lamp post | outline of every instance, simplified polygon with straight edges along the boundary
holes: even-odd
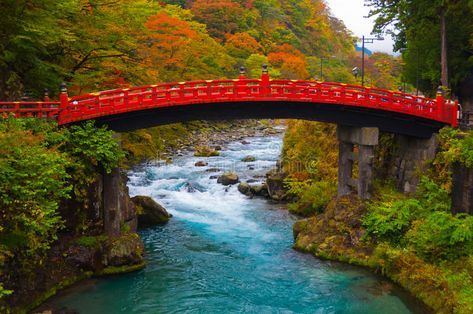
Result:
[[[352,70],[352,73],[355,77],[356,82],[357,82],[357,78],[360,73],[360,69],[358,67],[354,67]]]
[[[365,44],[368,43],[374,43],[375,40],[379,40],[380,41],[384,40],[384,38],[379,36],[375,38],[368,38],[363,35],[361,40],[362,44],[362,67],[361,71],[362,81],[362,86],[364,86],[364,82],[365,70],[364,72],[365,64]]]
[[[336,59],[335,58],[337,57],[335,56],[332,56],[328,57],[320,57],[320,79],[321,81],[325,80],[323,78],[323,63],[324,61],[329,59],[330,58]]]

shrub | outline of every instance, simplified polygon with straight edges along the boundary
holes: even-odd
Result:
[[[380,240],[387,241],[394,244],[399,244],[405,232],[408,230],[415,211],[417,211],[421,208],[419,201],[412,199],[400,200],[392,202],[388,202],[374,203],[369,206],[369,212],[363,219],[363,224],[366,228],[366,235],[373,236]]]
[[[373,202],[369,206],[369,212],[363,219],[363,224],[367,230],[366,236],[373,236],[383,241],[387,241],[396,245],[400,244],[404,235],[409,229],[414,220],[424,218],[433,212],[447,212],[450,208],[450,199],[448,193],[427,177],[422,177],[418,188],[416,198],[402,198],[393,200],[393,196],[389,195],[382,200]]]
[[[286,186],[289,187],[289,193],[296,194],[300,197],[298,201],[290,204],[288,206],[290,212],[296,214],[307,217],[322,211],[336,193],[336,187],[333,183],[326,181],[319,181],[311,183],[309,182],[311,181],[301,182],[294,181],[292,185],[286,181]]]
[[[453,260],[465,256],[473,254],[473,217],[465,214],[454,216],[446,212],[433,212],[424,219],[415,221],[411,230],[406,234],[406,238],[420,256],[428,260],[434,261],[445,260]]]

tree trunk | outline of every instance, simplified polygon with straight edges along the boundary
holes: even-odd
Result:
[[[441,40],[441,82],[443,87],[447,88],[449,87],[448,80],[448,68],[447,45],[447,41],[446,18],[446,9],[444,6],[441,10],[440,15]]]

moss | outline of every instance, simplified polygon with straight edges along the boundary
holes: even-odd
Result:
[[[96,248],[100,246],[100,244],[107,240],[109,237],[106,235],[101,235],[97,236],[83,236],[71,241],[72,244],[85,247],[92,248]]]
[[[57,294],[59,291],[71,286],[76,283],[83,280],[90,278],[94,275],[92,272],[87,271],[79,275],[70,277],[63,280],[51,288],[35,299],[29,304],[23,307],[19,307],[12,309],[12,313],[27,313],[31,311],[39,306],[47,300]]]
[[[142,261],[142,263],[134,265],[113,266],[111,266],[107,267],[100,271],[95,273],[94,275],[97,276],[106,276],[134,272],[142,269],[146,267],[146,263]]]

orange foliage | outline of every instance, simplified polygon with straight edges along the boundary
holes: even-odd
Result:
[[[227,33],[227,40],[225,44],[225,48],[226,48],[230,55],[241,58],[248,58],[252,54],[256,54],[262,51],[262,47],[251,35],[246,32],[238,33],[232,35]]]
[[[184,51],[189,43],[198,37],[197,32],[193,30],[188,22],[172,17],[165,13],[158,13],[157,15],[151,16],[145,24],[150,33],[144,41],[148,44],[143,47],[142,51],[145,59],[152,59],[158,62],[169,68],[179,68],[181,64],[180,56],[179,52]]]
[[[292,79],[307,79],[309,76],[307,69],[305,60],[299,57],[295,56],[287,60],[286,59],[281,68],[281,74],[283,78]]]

